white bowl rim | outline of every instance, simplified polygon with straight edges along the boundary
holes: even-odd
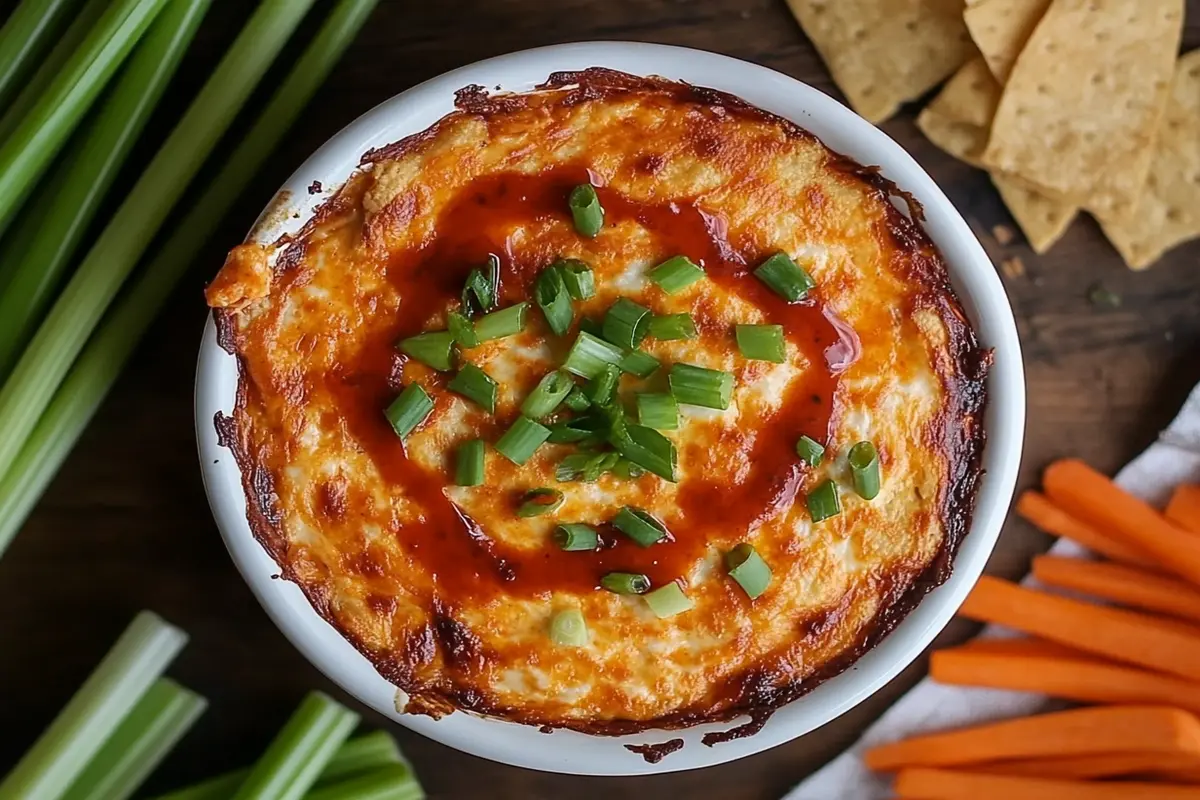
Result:
[[[560,730],[546,736],[535,728],[458,712],[440,720],[396,713],[393,688],[344,638],[315,613],[295,583],[276,579],[278,567],[249,531],[238,467],[227,450],[218,445],[213,420],[217,411],[232,412],[237,378],[234,360],[218,346],[211,316],[204,331],[197,369],[195,404],[197,439],[205,488],[218,528],[239,571],[275,624],[312,664],[361,702],[410,729],[458,750],[515,766],[580,775],[629,775],[663,773],[715,765],[757,753],[812,731],[863,701],[912,663],[950,619],[980,575],[998,537],[1015,485],[1024,431],[1025,389],[1017,331],[1004,287],[972,231],[937,185],[897,143],[834,99],[805,84],[766,67],[709,52],[664,45],[623,42],[583,42],[527,50],[484,60],[452,71],[407,90],[360,116],[316,151],[286,182],[277,197],[287,198],[295,215],[264,211],[251,235],[261,242],[298,228],[325,196],[308,194],[311,182],[337,187],[350,175],[364,151],[423,129],[452,110],[453,91],[470,84],[527,92],[554,72],[601,66],[639,75],[656,75],[725,91],[807,128],[834,149],[864,164],[879,166],[883,174],[924,204],[926,231],[943,253],[956,291],[983,344],[995,349],[995,362],[988,380],[989,403],[985,419],[988,440],[983,456],[984,474],[969,535],[963,540],[949,581],[926,596],[891,634],[845,672],[777,711],[758,734],[709,747],[700,744],[703,733],[729,729],[732,724],[707,724],[681,731],[651,731],[625,737],[598,737]],[[656,743],[681,737],[686,746],[656,764],[649,764],[622,745]]]

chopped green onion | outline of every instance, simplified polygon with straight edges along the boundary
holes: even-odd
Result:
[[[734,376],[728,372],[710,369],[684,363],[676,363],[670,368],[669,383],[671,392],[679,403],[724,410],[730,406],[734,381]]]
[[[252,769],[233,800],[273,800],[277,798],[300,798],[305,796],[359,722],[359,715],[320,692],[313,692],[308,695]]]
[[[555,479],[561,482],[578,481],[591,482],[596,480],[605,472],[611,469],[616,465],[620,458],[619,454],[611,452],[601,453],[574,453],[564,457],[556,467]]]
[[[817,523],[841,513],[841,505],[837,487],[833,480],[827,479],[814,488],[807,496],[806,501],[812,522]]]
[[[668,536],[666,527],[646,511],[633,507],[625,506],[617,513],[612,522],[613,526],[625,534],[636,543],[643,547],[648,547]]]
[[[464,348],[472,348],[479,345],[480,341],[475,329],[474,323],[467,317],[457,311],[450,311],[447,315],[447,323],[450,334],[459,345]]]
[[[563,366],[570,372],[586,379],[591,379],[602,372],[609,365],[619,365],[624,353],[613,345],[591,334],[581,330],[567,357]]]
[[[397,346],[403,352],[415,359],[439,371],[448,371],[453,369],[455,352],[455,339],[452,334],[446,331],[423,333],[400,341]]]
[[[608,405],[613,401],[619,382],[620,370],[617,366],[609,364],[605,367],[603,371],[590,380],[583,390],[589,402],[598,405]]]
[[[668,294],[675,294],[707,276],[704,270],[685,256],[679,255],[667,260],[650,271],[649,278]]]
[[[744,590],[750,599],[754,599],[761,595],[768,587],[771,579],[771,570],[752,545],[741,542],[725,555],[725,562],[729,574]]]
[[[570,409],[577,412],[584,411],[591,406],[591,401],[580,387],[574,386],[564,399],[563,403]]]
[[[425,795],[410,766],[403,763],[397,763],[327,785],[322,775],[321,784],[303,796],[305,800],[424,800]]]
[[[479,486],[484,482],[485,473],[486,445],[481,439],[465,441],[458,449],[456,460],[456,485],[467,487]]]
[[[522,503],[517,512],[518,516],[522,518],[530,518],[553,512],[559,508],[564,503],[564,496],[562,492],[551,488],[543,487],[531,490],[524,495]]]
[[[804,298],[809,291],[816,286],[813,279],[785,253],[778,252],[768,258],[754,271],[754,275],[775,292],[789,302],[795,302]]]
[[[851,468],[855,491],[864,499],[869,501],[875,498],[879,493],[881,484],[881,474],[877,451],[874,445],[866,440],[853,445],[848,454],[848,461]]]
[[[562,259],[555,264],[562,276],[563,280],[570,295],[575,300],[587,300],[594,296],[596,292],[594,270],[586,263],[577,259]]]
[[[539,307],[542,311],[550,328],[554,334],[561,336],[567,333],[574,319],[574,311],[572,301],[560,270],[553,266],[542,271],[535,282],[534,289],[534,296]]]
[[[671,582],[645,595],[645,601],[658,618],[663,619],[671,617],[693,608],[694,603],[683,591],[677,582]]]
[[[599,454],[589,462],[582,472],[581,479],[585,482],[591,482],[597,480],[601,475],[615,467],[621,457],[617,452],[607,452]]]
[[[539,419],[553,412],[572,390],[576,387],[570,375],[561,370],[555,370],[542,378],[533,391],[525,399],[521,407],[521,412],[532,419]]]
[[[735,329],[739,350],[744,357],[748,359],[766,361],[776,363],[782,363],[786,360],[783,325],[737,325]]]
[[[674,443],[655,430],[641,425],[619,425],[610,435],[610,440],[619,453],[633,463],[673,483],[677,480],[677,451]]]
[[[498,388],[497,383],[479,367],[470,363],[466,363],[446,386],[450,390],[459,394],[475,402],[489,413],[494,413]]]
[[[487,266],[480,268],[473,268],[468,274],[461,297],[463,309],[470,315],[473,310],[477,309],[481,312],[489,312],[497,307],[499,296],[499,283],[500,263],[498,257],[489,253]]]
[[[595,416],[585,416],[562,422],[554,423],[550,428],[551,433],[547,441],[553,444],[564,444],[585,442],[591,440],[600,441],[607,426],[602,418]]]
[[[678,405],[673,395],[669,393],[639,393],[636,397],[636,403],[639,421],[641,425],[660,430],[673,430],[679,427],[679,412]]]
[[[484,315],[475,322],[475,328],[476,334],[480,341],[487,341],[514,335],[521,332],[525,328],[528,302],[522,302],[515,305]]]
[[[621,457],[611,469],[611,473],[625,479],[636,479],[645,474],[646,470],[640,466],[628,460],[627,458]]]
[[[430,415],[434,407],[433,401],[419,384],[410,383],[385,411],[385,415],[392,426],[397,436],[402,440],[406,439],[410,433]]]
[[[659,361],[652,356],[639,350],[632,350],[623,357],[619,364],[621,370],[643,379],[648,378],[656,372],[661,365]]]
[[[631,573],[613,572],[603,576],[600,581],[601,587],[613,593],[629,595],[643,594],[649,590],[650,582],[646,575]]]
[[[648,332],[651,313],[649,309],[622,296],[610,307],[603,320],[603,334],[605,339],[623,349],[628,350],[637,348]]]
[[[559,645],[580,647],[588,644],[588,632],[584,615],[577,609],[568,609],[559,612],[551,619],[549,631],[551,640]]]
[[[574,188],[569,197],[569,206],[573,219],[575,228],[578,233],[588,238],[594,238],[602,228],[604,220],[604,212],[594,187],[589,184],[581,184]]]
[[[797,442],[796,447],[796,451],[801,460],[813,467],[819,466],[822,460],[825,448],[807,435],[803,435]]]
[[[592,527],[579,523],[564,523],[557,526],[553,535],[554,540],[563,551],[587,551],[596,549],[599,542],[597,532]]]
[[[580,319],[579,328],[579,332],[585,332],[599,339],[603,339],[603,333],[602,322],[592,318],[585,317]]]
[[[660,341],[687,340],[696,338],[698,334],[693,317],[687,313],[672,314],[652,317],[648,325],[648,332],[650,336]]]
[[[522,416],[517,419],[495,444],[495,449],[518,466],[523,465],[546,440],[550,435],[549,429],[526,417]]]

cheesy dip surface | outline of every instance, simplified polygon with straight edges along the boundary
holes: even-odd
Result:
[[[365,155],[361,167],[294,237],[236,247],[207,291],[224,347],[238,358],[240,377],[236,409],[215,423],[240,464],[252,531],[310,603],[407,696],[407,712],[436,716],[463,709],[536,725],[612,734],[752,716],[728,736],[750,734],[777,708],[851,665],[948,574],[954,552],[968,529],[978,482],[988,352],[980,348],[951,287],[941,257],[920,228],[920,208],[872,170],[839,155],[795,125],[715,91],[596,68],[552,77],[534,92],[491,96],[476,86],[458,92],[456,110],[428,129]],[[630,336],[642,366],[610,371],[578,360],[578,343]],[[554,372],[579,390],[544,415],[530,417],[529,396]],[[731,380],[729,398],[698,405],[682,384],[680,364],[704,368],[710,388]],[[771,257],[813,285],[791,298],[755,271]],[[654,268],[680,255],[701,271],[667,292]],[[494,384],[494,406],[450,386],[476,367]],[[639,395],[650,393],[679,423],[640,426]],[[767,361],[736,326],[773,326],[760,337],[781,347]],[[595,285],[563,295],[562,259]],[[847,454],[860,441],[878,458],[856,477]],[[539,301],[567,313],[567,329],[556,333]],[[590,232],[586,204],[594,190],[603,223]],[[632,322],[624,327],[609,312],[618,301]],[[473,481],[466,473],[480,451],[485,468]],[[476,342],[472,329],[503,335]]]

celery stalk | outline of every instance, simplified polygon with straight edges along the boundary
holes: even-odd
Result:
[[[55,157],[77,124],[165,3],[165,0],[110,0],[108,8],[37,101],[10,134],[0,139],[0,232],[6,227],[30,189]]]
[[[7,475],[16,457],[106,309],[183,192],[314,0],[264,0],[79,266],[26,349],[0,393],[0,475]],[[0,202],[8,194],[0,179]]]
[[[207,706],[205,699],[167,678],[159,678],[136,705],[63,796],[61,800],[126,800],[133,794],[187,732]]]
[[[137,616],[87,680],[14,768],[0,783],[0,796],[6,800],[56,800],[75,780],[187,641],[186,634],[149,611],[143,611]]]
[[[32,66],[66,25],[68,15],[74,8],[77,0],[24,0],[12,13],[0,31],[0,108],[7,107],[16,91],[16,87],[33,71]]]
[[[259,760],[234,796],[234,800],[301,800],[316,781],[327,764],[358,724],[359,716],[322,693],[314,692],[308,695]]]
[[[341,0],[250,130],[150,264],[142,272],[87,345],[8,472],[0,471],[0,550],[1,554],[24,522],[115,381],[137,343],[187,269],[197,251],[207,241],[226,212],[282,138],[365,21],[379,0]]]
[[[172,0],[156,19],[143,41],[139,43],[95,119],[85,124],[83,139],[54,171],[52,176],[39,190],[21,226],[14,230],[0,251],[0,262],[10,270],[8,281],[0,295],[0,379],[4,376],[51,300],[80,241],[188,47],[212,0]]]
[[[335,783],[325,788],[312,791],[304,796],[304,800],[424,800],[425,794],[412,771],[407,765],[395,765]]]

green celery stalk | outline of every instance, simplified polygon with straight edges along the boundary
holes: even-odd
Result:
[[[142,336],[202,245],[209,239],[224,215],[283,137],[366,20],[379,0],[341,0],[250,130],[150,264],[143,271],[91,339],[7,472],[0,469],[0,554],[11,542],[112,386]]]
[[[159,678],[125,718],[62,797],[62,800],[128,800],[187,732],[208,705],[204,698],[167,678]]]
[[[18,85],[33,72],[32,66],[67,25],[67,15],[74,10],[77,0],[24,0],[11,14],[0,31],[0,108],[7,107],[16,92]]]
[[[0,391],[0,475],[7,475],[19,452],[106,309],[199,168],[314,0],[264,0],[79,266]],[[0,180],[0,202],[7,195]]]
[[[412,770],[406,765],[394,765],[332,784],[325,788],[317,789],[303,796],[305,800],[423,800],[425,795]]]
[[[86,125],[83,140],[61,163],[36,195],[24,224],[13,230],[0,252],[0,262],[10,269],[8,281],[0,295],[0,378],[5,375],[53,296],[74,253],[112,183],[179,64],[212,0],[171,0],[139,44],[95,119]]]
[[[0,232],[5,229],[23,200],[117,69],[164,5],[165,0],[110,0],[109,6],[81,44],[10,134],[0,138]]]
[[[301,800],[317,780],[327,764],[359,723],[359,715],[320,692],[312,692],[305,699],[259,760],[232,800]]]
[[[0,784],[0,796],[6,800],[56,800],[71,785],[188,640],[186,634],[149,611],[143,611],[137,616],[97,667],[56,718]]]

